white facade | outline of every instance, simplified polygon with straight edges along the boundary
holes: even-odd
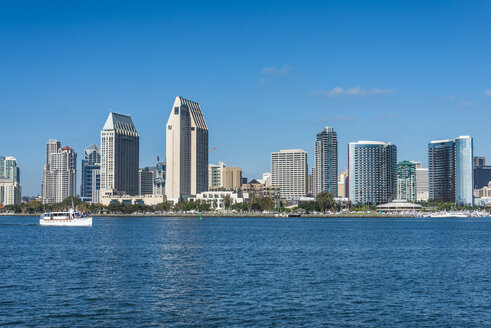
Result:
[[[208,129],[199,104],[181,97],[176,97],[175,101],[166,126],[166,179],[165,192],[168,199],[174,202],[178,201],[184,197],[197,194],[208,189]]]
[[[60,148],[61,144],[55,139],[50,139],[47,145],[46,161],[44,169],[42,189],[43,203],[48,204],[61,202],[66,198],[76,196],[76,167],[77,155],[72,148],[68,147]]]
[[[101,144],[100,189],[106,192],[121,192],[130,195],[136,195],[138,191],[139,150],[139,136],[130,116],[115,113],[111,111],[101,132]]]
[[[289,200],[306,196],[307,192],[307,179],[308,175],[307,152],[301,149],[292,149],[288,150],[282,150],[279,152],[271,152],[271,185],[280,187],[280,192],[281,198]]]
[[[0,179],[0,204],[7,205],[17,205],[21,203],[21,187],[19,183],[15,181],[10,181],[6,179]]]
[[[265,172],[267,173],[263,173],[262,178],[263,182],[264,180],[264,184],[266,187],[270,187],[271,185],[271,173],[269,172]]]
[[[223,182],[223,169],[227,166],[222,162],[220,160],[218,165],[214,164],[209,164],[208,167],[208,188],[215,187],[221,187]]]
[[[240,192],[230,191],[207,191],[198,194],[194,197],[192,199],[196,200],[200,200],[210,204],[211,208],[220,209],[224,209],[224,200],[226,196],[230,197],[231,205],[239,203],[249,202],[249,194]],[[216,207],[214,206],[216,203]]]
[[[429,198],[429,179],[428,168],[423,168],[421,162],[413,162],[416,166],[416,201],[427,201]]]
[[[107,206],[112,203],[132,205],[140,204],[141,205],[147,205],[152,206],[157,205],[166,201],[165,195],[131,195],[133,196],[122,194],[111,194],[111,192],[107,192],[101,191],[101,193],[99,201],[102,205]]]

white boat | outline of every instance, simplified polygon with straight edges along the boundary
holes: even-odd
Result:
[[[445,211],[441,212],[432,213],[430,216],[430,217],[435,218],[462,218],[469,217],[469,215],[463,212],[448,212]]]
[[[83,215],[74,211],[75,210],[71,209],[67,212],[51,212],[42,214],[40,218],[40,225],[51,226],[92,226],[92,217]]]

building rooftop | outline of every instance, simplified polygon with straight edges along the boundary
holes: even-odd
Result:
[[[177,96],[174,105],[174,107],[176,107],[184,105],[189,109],[191,116],[192,120],[193,120],[197,128],[208,130],[207,125],[205,120],[199,103],[186,99],[180,96]]]
[[[286,153],[301,152],[306,152],[305,150],[301,149],[287,149],[283,150],[280,150],[280,153]],[[273,153],[275,153],[274,151]]]
[[[357,145],[391,145],[393,144],[389,142],[373,141],[365,141],[361,140],[361,141],[354,142],[350,142],[350,144]]]
[[[123,130],[131,132],[137,132],[135,127],[130,116],[113,112],[112,113],[112,109],[104,125],[103,130]]]
[[[93,151],[97,151],[95,152],[100,153],[100,149],[99,148],[96,144],[93,144],[89,146],[85,149],[84,153],[88,155],[89,154],[93,152]]]

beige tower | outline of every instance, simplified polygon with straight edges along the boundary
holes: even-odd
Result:
[[[242,172],[240,167],[223,167],[223,172],[222,187],[228,190],[229,189],[238,189],[241,187],[242,179]]]
[[[100,188],[102,194],[111,193],[121,193],[129,195],[136,195],[138,191],[139,150],[139,136],[130,116],[116,113],[111,111],[101,132],[101,147]]]
[[[176,97],[175,101],[168,120],[166,128],[166,179],[165,192],[167,199],[176,202],[188,196],[197,194],[208,189],[208,129],[199,104],[181,97]]]

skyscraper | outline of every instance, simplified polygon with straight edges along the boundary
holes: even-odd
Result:
[[[120,193],[130,195],[136,195],[138,191],[139,150],[139,136],[130,116],[116,113],[111,111],[101,132],[101,165],[100,169],[101,175],[101,192],[108,193]]]
[[[413,162],[407,161],[403,161],[398,163],[397,170],[397,199],[406,200],[412,202],[416,201],[417,180],[416,177],[416,164]]]
[[[44,168],[42,188],[42,195],[43,203],[58,203],[69,197],[73,197],[76,196],[76,165],[77,155],[73,149],[67,146],[61,148],[61,145],[59,141],[55,139],[50,139],[46,147],[46,162]]]
[[[84,157],[82,160],[82,166],[81,170],[82,172],[81,195],[81,199],[84,201],[93,202],[92,195],[93,185],[92,185],[94,170],[99,170],[101,161],[100,150],[98,146],[94,144],[92,144],[84,150]],[[95,189],[96,191],[100,190],[100,175],[99,179],[95,179],[96,183]]]
[[[300,149],[291,149],[287,150],[280,150],[280,152],[271,152],[271,185],[273,186],[280,187],[281,198],[289,200],[306,196],[307,192],[307,178],[308,174],[307,155],[307,151]]]
[[[454,202],[458,205],[473,205],[473,142],[471,137],[467,136],[462,136],[455,139],[431,141],[428,145],[429,179],[429,197],[434,200],[449,202]]]
[[[314,196],[317,196],[321,191],[327,191],[337,197],[337,181],[338,159],[337,138],[337,134],[332,127],[326,127],[316,136],[315,149],[315,154],[313,176],[313,185],[312,187]]]
[[[415,164],[416,176],[416,201],[427,201],[429,198],[429,177],[428,168],[423,168],[421,162],[413,161],[411,162]]]
[[[7,205],[21,204],[21,195],[20,174],[20,170],[14,157],[7,156],[9,157],[0,156],[0,204]]]
[[[197,194],[208,189],[208,129],[201,109],[199,103],[188,100],[181,97],[176,97],[175,101],[168,120],[166,128],[166,179],[165,192],[168,199],[176,202],[188,196]]]
[[[397,188],[397,147],[390,143],[374,141],[359,141],[350,143],[349,142],[348,159],[349,202],[356,204],[380,204],[389,202],[396,198]]]

